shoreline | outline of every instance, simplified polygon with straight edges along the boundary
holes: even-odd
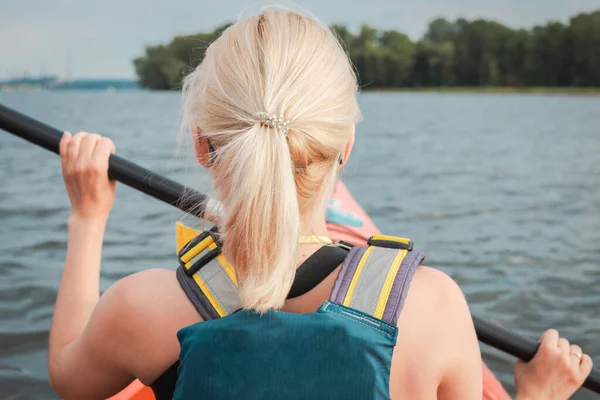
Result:
[[[360,90],[365,93],[372,92],[388,92],[429,93],[452,94],[456,93],[475,94],[527,94],[550,95],[568,95],[591,96],[600,96],[600,87],[505,87],[483,86],[481,87],[420,87],[374,88],[364,87]]]
[[[383,87],[375,88],[366,86],[359,90],[363,93],[421,93],[454,94],[495,94],[550,95],[585,96],[600,96],[600,87],[491,87],[393,87],[387,88]],[[145,91],[152,92],[172,92],[175,90],[152,90],[142,87],[94,87],[78,88],[80,87],[53,88],[34,86],[8,87],[4,87],[0,84],[0,93],[15,92],[113,92]]]

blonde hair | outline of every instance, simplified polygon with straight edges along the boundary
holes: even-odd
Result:
[[[226,215],[219,225],[224,242],[223,253],[236,270],[242,307],[263,311],[282,306],[293,282],[297,261],[296,256],[301,223],[301,214],[316,201],[318,209],[323,212],[338,175],[339,159],[360,116],[356,95],[358,89],[356,77],[347,56],[332,33],[314,20],[289,11],[267,10],[260,14],[240,21],[225,30],[221,36],[208,47],[204,60],[184,81],[184,122],[187,128],[210,140],[216,150],[212,172],[215,187]],[[254,116],[261,112],[284,117],[289,123],[289,134],[257,121]]]

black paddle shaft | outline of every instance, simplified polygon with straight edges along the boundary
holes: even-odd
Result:
[[[109,161],[109,177],[155,198],[172,205],[183,211],[200,217],[204,210],[206,196],[116,155],[111,155]],[[59,143],[63,132],[0,104],[0,128],[53,152],[59,155]]]
[[[109,177],[166,203],[173,205],[181,210],[201,217],[207,197],[202,194],[118,156],[112,155],[109,161]],[[16,135],[55,153],[59,154],[59,142],[62,136],[63,132],[11,109],[0,104],[0,129]],[[474,316],[473,320],[479,341],[503,351],[524,361],[530,361],[536,353],[538,346],[537,342],[512,332],[498,325]],[[595,392],[600,394],[600,371],[594,369],[585,382],[583,386]]]

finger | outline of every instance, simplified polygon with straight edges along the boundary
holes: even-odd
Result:
[[[77,162],[80,166],[85,165],[91,162],[92,155],[97,144],[101,136],[97,134],[87,134],[82,138],[80,146],[78,155]]]
[[[72,135],[67,131],[66,130],[63,134],[59,143],[59,154],[62,156],[66,155],[67,147],[67,145],[72,137]]]
[[[65,131],[63,134],[59,143],[59,153],[61,157],[61,161],[63,169],[65,167],[67,159],[67,147],[72,137],[72,136],[69,132]]]
[[[73,136],[69,142],[67,146],[67,154],[66,165],[68,172],[72,172],[74,168],[75,162],[77,159],[82,138],[88,133],[85,132],[79,132]]]
[[[548,347],[554,347],[558,346],[559,336],[559,334],[557,330],[553,329],[548,329],[550,330],[545,331],[542,336],[540,340],[541,346]]]
[[[583,353],[583,352],[580,346],[576,345],[577,344],[572,344],[570,347],[570,353],[578,354],[581,357]]]
[[[108,161],[111,154],[114,154],[115,150],[115,146],[111,139],[106,137],[102,137],[98,142],[94,151],[92,158],[94,164],[105,166],[108,168]]]
[[[591,358],[587,354],[583,354],[581,359],[580,368],[581,377],[584,379],[589,375],[591,371],[593,366],[593,362]]]
[[[581,348],[579,347],[581,346],[575,345],[574,344],[570,346],[570,350],[571,364],[573,366],[578,366],[580,365],[583,353]]]
[[[570,345],[569,341],[565,338],[560,338],[558,342],[558,346],[561,350],[562,355],[567,358],[571,357],[570,356]]]

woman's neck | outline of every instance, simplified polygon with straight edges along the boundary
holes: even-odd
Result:
[[[328,236],[325,214],[317,216],[312,213],[306,213],[301,216],[301,227],[300,236]],[[305,244],[300,244],[297,251],[298,265],[302,264],[306,259],[324,245],[321,243],[309,243]]]
[[[314,235],[319,236],[327,236],[328,234],[326,222],[325,212],[321,213],[318,215],[315,214],[314,207],[307,207],[313,212],[309,212],[301,213],[301,219],[300,236],[310,236]]]

